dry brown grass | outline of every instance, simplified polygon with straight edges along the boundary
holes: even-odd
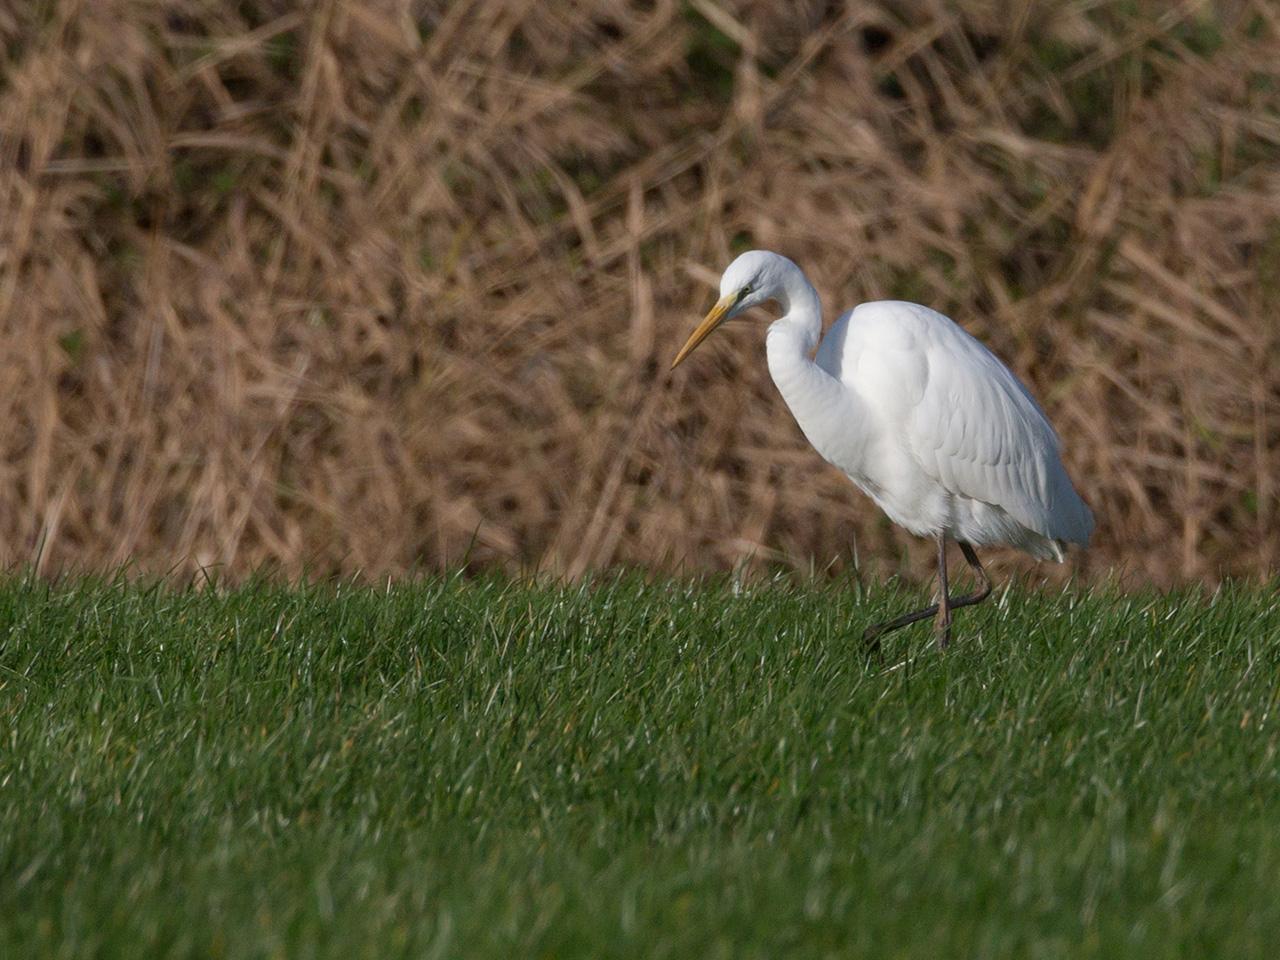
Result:
[[[1100,520],[1087,573],[1116,568],[1161,583],[1276,570],[1280,420],[1280,13],[1274,2],[821,2],[448,0],[347,2],[47,0],[0,5],[0,399],[3,406],[0,562],[64,568],[227,569],[389,574],[468,563],[579,574],[615,564],[712,569],[774,562],[839,570],[853,553],[896,567],[929,559],[807,447],[766,377],[759,328],[724,332],[672,378],[664,370],[733,253],[749,244],[782,250],[806,267],[833,312],[867,298],[906,296],[943,309],[983,338],[1032,385],[1063,435],[1070,469]]]

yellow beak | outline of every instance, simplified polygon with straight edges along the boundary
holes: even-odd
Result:
[[[740,298],[740,294],[736,293],[724,296],[720,299],[692,333],[671,364],[672,371],[702,342],[716,329]]]

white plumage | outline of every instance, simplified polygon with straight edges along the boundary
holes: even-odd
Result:
[[[690,338],[672,365],[678,364],[723,321],[767,300],[778,301],[784,314],[768,328],[767,353],[771,376],[807,439],[823,457],[846,473],[892,520],[914,534],[938,539],[942,590],[939,605],[882,626],[886,630],[937,613],[940,644],[949,636],[950,608],[980,601],[987,593],[954,601],[946,596],[945,542],[957,540],[971,564],[988,585],[970,545],[1008,543],[1040,558],[1063,560],[1065,542],[1087,543],[1093,528],[1092,514],[1075,491],[1061,461],[1058,437],[1039,406],[1016,376],[985,347],[947,317],[922,305],[898,301],[867,302],[840,316],[819,345],[822,312],[816,292],[794,262],[771,252],[753,251],[736,258],[722,276],[720,301]]]
[[[843,386],[852,416],[854,404],[863,406],[864,433],[872,455],[844,462],[827,457],[853,479],[897,523],[917,535],[930,536],[942,530],[955,539],[978,545],[1007,542],[1040,557],[1062,559],[1061,541],[1087,542],[1094,523],[1088,509],[1076,494],[1062,464],[1057,435],[1028,391],[988,349],[943,315],[920,305],[896,301],[866,303],[841,316],[818,349],[816,365]]]

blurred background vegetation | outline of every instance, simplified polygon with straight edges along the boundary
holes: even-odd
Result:
[[[219,570],[378,576],[464,565],[580,576],[605,567],[910,571],[931,552],[898,532],[807,446],[768,380],[758,324],[727,331],[673,376],[666,367],[735,251],[762,245],[796,258],[822,292],[829,317],[865,298],[904,297],[936,306],[985,340],[1030,384],[1062,434],[1068,466],[1100,521],[1095,545],[1074,571],[1163,583],[1275,572],[1280,431],[1280,12],[1274,1],[884,0],[865,2],[418,0],[149,0],[13,0],[0,6],[0,562],[64,569]]]

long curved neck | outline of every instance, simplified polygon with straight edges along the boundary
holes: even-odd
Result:
[[[841,429],[849,427],[832,414],[848,401],[841,383],[818,365],[810,356],[819,342],[822,326],[821,307],[817,293],[798,269],[784,281],[783,290],[775,296],[784,311],[784,315],[769,326],[766,341],[768,366],[771,376],[798,424],[812,445],[829,459],[834,444],[842,443]]]
[[[782,317],[771,326],[770,333],[784,323],[788,333],[797,337],[802,354],[807,357],[818,344],[822,327],[822,310],[817,292],[798,268],[793,267],[783,277],[774,297],[784,311]]]

